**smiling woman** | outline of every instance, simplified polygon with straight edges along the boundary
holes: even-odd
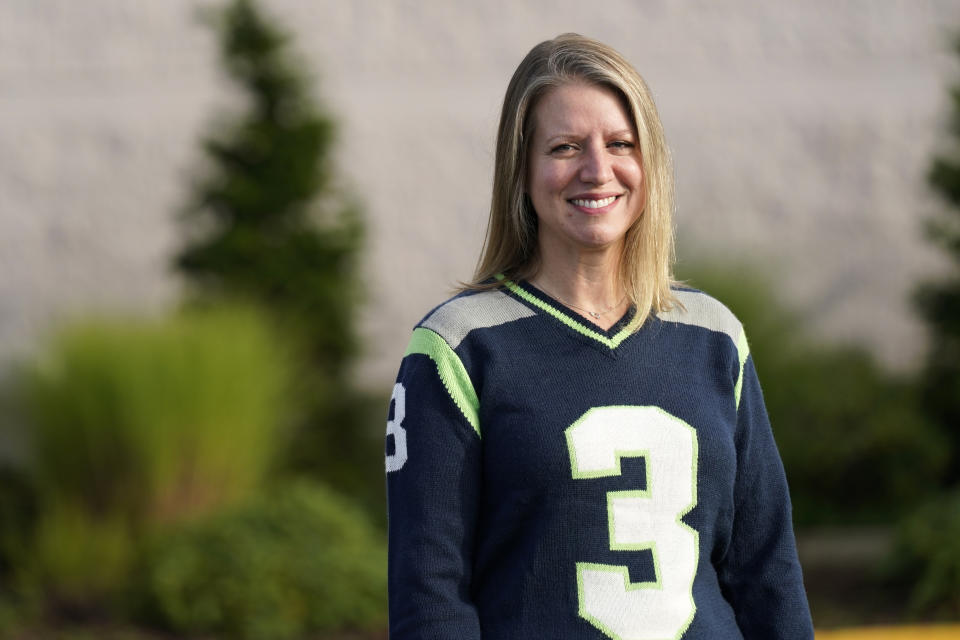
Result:
[[[507,89],[498,133],[492,203],[486,243],[474,279],[455,297],[432,310],[414,330],[395,384],[387,426],[386,459],[389,512],[390,638],[511,639],[515,638],[672,640],[812,640],[813,633],[794,542],[786,484],[742,325],[720,302],[673,282],[672,170],[657,111],[641,77],[618,53],[598,42],[569,33],[536,46],[519,65]]]
[[[672,163],[656,107],[645,81],[617,52],[598,42],[571,33],[535,46],[518,67],[508,86],[498,131],[492,199],[486,241],[475,275],[468,288],[483,290],[501,273],[516,282],[537,281],[576,313],[609,328],[630,304],[636,309],[635,323],[640,326],[651,312],[670,310],[675,298],[671,290],[674,247],[672,216],[674,201]],[[548,151],[559,161],[567,153],[568,166],[583,165],[581,189],[566,196],[582,196],[579,211],[606,203],[586,202],[601,196],[617,196],[616,186],[596,185],[596,181],[623,178],[612,174],[613,164],[602,162],[605,158],[624,157],[619,166],[639,165],[638,189],[630,193],[629,206],[616,208],[637,213],[618,241],[601,250],[568,251],[558,267],[566,273],[559,283],[547,280],[554,267],[544,264],[544,245],[540,227],[548,211],[543,202],[539,210],[532,201],[546,184],[537,168]],[[591,134],[608,145],[611,156],[596,155],[577,137]],[[542,147],[559,136],[552,148]]]

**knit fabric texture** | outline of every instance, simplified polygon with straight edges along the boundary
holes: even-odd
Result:
[[[391,639],[513,640],[518,638],[672,640],[808,640],[813,632],[793,535],[788,490],[742,325],[726,307],[700,291],[675,289],[682,306],[649,318],[638,331],[631,328],[632,311],[607,331],[599,328],[531,285],[506,281],[496,290],[462,293],[434,309],[417,325],[398,374],[388,416],[386,450],[389,529],[389,598]]]

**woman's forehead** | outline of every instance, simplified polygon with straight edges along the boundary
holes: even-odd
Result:
[[[541,97],[533,109],[531,117],[535,136],[580,135],[584,133],[600,131],[606,134],[634,132],[634,125],[619,93],[605,86],[585,83],[569,83],[552,89]]]

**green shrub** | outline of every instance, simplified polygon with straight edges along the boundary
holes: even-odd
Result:
[[[24,471],[0,463],[0,585],[7,583],[15,567],[15,563],[22,555],[30,537],[30,531],[36,516],[36,497]]]
[[[893,522],[915,505],[917,497],[935,493],[946,458],[945,439],[921,416],[913,387],[884,372],[863,349],[849,347],[819,347],[792,358],[787,369],[771,369],[765,377],[764,387],[778,445],[789,477],[797,522],[808,523]]]
[[[786,309],[774,296],[772,284],[757,274],[760,270],[726,265],[700,266],[686,269],[692,285],[702,288],[728,305],[743,322],[764,393],[766,405],[790,486],[795,522],[801,525],[887,523],[896,521],[921,496],[936,493],[946,462],[948,449],[944,437],[922,415],[914,383],[883,370],[863,347],[820,343],[805,329],[802,318]]]
[[[955,619],[960,616],[960,490],[939,497],[921,506],[900,524],[895,545],[887,564],[888,575],[911,586],[912,592],[910,606],[916,615],[934,616]]]
[[[29,548],[36,515],[36,503],[35,496],[23,470],[0,464],[0,637],[6,637],[12,627],[36,612],[36,600],[29,600],[29,595],[16,588],[15,581],[19,565]]]
[[[133,322],[93,322],[67,329],[56,338],[48,355],[26,380],[28,407],[34,430],[32,463],[41,496],[75,500],[94,513],[120,513],[134,521],[174,521],[243,499],[259,485],[273,457],[281,421],[286,370],[275,341],[254,311],[238,308],[188,312],[166,320]]]
[[[36,503],[35,531],[17,572],[23,590],[41,592],[54,609],[76,615],[95,614],[124,591],[140,537],[175,523],[195,518],[242,501],[258,490],[272,461],[283,419],[283,397],[287,374],[280,348],[257,314],[246,308],[196,310],[156,321],[96,321],[68,328],[57,335],[39,365],[24,373],[22,391],[31,433],[29,465]]]
[[[356,507],[329,489],[302,481],[207,521],[195,523],[157,541],[143,569],[146,610],[171,630],[180,633],[209,633],[260,640],[293,638],[306,633],[351,628],[374,628],[384,623],[386,558],[384,541]]]
[[[116,515],[96,516],[74,503],[47,505],[37,522],[28,570],[27,580],[43,592],[43,596],[50,609],[69,616],[104,615],[118,610],[129,570],[134,560],[134,538],[128,523]]]

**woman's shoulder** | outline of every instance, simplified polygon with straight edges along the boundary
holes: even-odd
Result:
[[[416,329],[426,329],[438,334],[454,349],[473,331],[497,326],[536,315],[533,310],[507,293],[500,287],[494,288],[463,291],[441,303],[428,312],[416,326]]]
[[[684,285],[673,285],[671,288],[675,301],[671,308],[657,313],[657,317],[662,321],[696,326],[728,335],[735,345],[739,347],[745,339],[742,324],[733,312],[721,302],[703,291]]]

